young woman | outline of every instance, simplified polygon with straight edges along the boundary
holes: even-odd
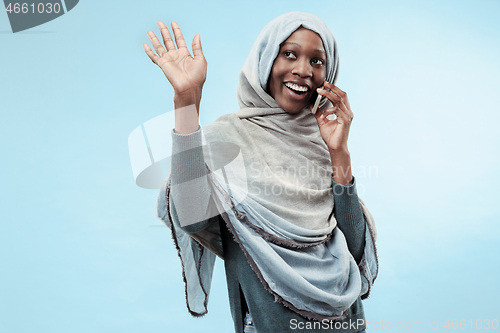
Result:
[[[240,73],[237,95],[241,110],[224,115],[211,124],[201,129],[198,123],[199,106],[206,75],[206,61],[203,54],[199,34],[194,37],[192,45],[194,57],[190,55],[178,24],[171,23],[177,48],[166,26],[159,22],[165,49],[152,31],[148,32],[156,54],[144,43],[144,48],[150,59],[162,69],[175,91],[175,127],[172,133],[173,149],[171,174],[160,192],[157,203],[157,216],[171,228],[175,244],[182,262],[188,310],[196,317],[206,314],[214,259],[216,255],[224,259],[232,314],[236,331],[281,332],[359,332],[366,328],[362,300],[367,297],[378,272],[375,244],[375,228],[372,216],[357,196],[355,180],[352,175],[347,141],[353,114],[346,94],[335,85],[338,72],[338,51],[334,36],[321,19],[314,15],[301,12],[292,12],[277,17],[266,25],[258,37]],[[318,95],[324,96],[317,112],[311,113]]]

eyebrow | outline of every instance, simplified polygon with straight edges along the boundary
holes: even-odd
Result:
[[[285,42],[280,46],[283,46],[287,44],[293,45],[297,46],[301,48],[302,46],[300,44],[292,42]],[[314,52],[321,53],[325,55],[326,55],[326,52],[322,50],[318,49],[317,49],[315,50],[314,51]]]

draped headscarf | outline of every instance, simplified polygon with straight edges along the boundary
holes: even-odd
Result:
[[[217,210],[265,288],[282,304],[309,319],[340,319],[346,316],[348,309],[360,295],[365,299],[378,272],[375,244],[375,226],[371,214],[360,199],[366,223],[365,247],[359,266],[348,250],[344,235],[338,227],[333,213],[332,168],[328,149],[321,137],[316,119],[307,108],[296,114],[286,113],[265,90],[270,72],[281,43],[301,26],[315,32],[321,37],[327,56],[327,80],[334,83],[338,72],[338,54],[335,38],[323,21],[314,15],[301,12],[290,12],[276,18],[267,24],[257,38],[240,73],[237,95],[241,110],[222,116],[211,124],[202,128],[205,162],[209,171],[208,180]],[[194,316],[206,314],[215,254],[223,256],[218,228],[210,228],[196,235],[188,235],[173,225],[170,207],[170,183],[168,179],[158,198],[157,215],[170,227],[182,262],[188,309]],[[216,150],[217,144],[223,142],[238,148],[236,158],[232,149]]]

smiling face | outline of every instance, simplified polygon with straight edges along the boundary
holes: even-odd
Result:
[[[268,92],[276,101],[281,108],[287,112],[294,114],[299,112],[315,101],[310,101],[317,95],[315,92],[317,88],[321,86],[326,78],[326,54],[322,40],[318,34],[306,28],[300,27],[287,39],[280,45],[280,49],[272,67],[268,82]]]

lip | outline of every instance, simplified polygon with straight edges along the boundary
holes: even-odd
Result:
[[[284,86],[287,83],[292,83],[300,86],[304,86],[308,88],[308,91],[305,92],[308,93],[311,89],[311,88],[310,84],[309,84],[305,82],[297,81],[288,80],[290,81],[284,81]]]
[[[311,92],[311,87],[307,84],[302,82],[292,81],[286,81],[283,83],[283,87],[287,93],[288,97],[292,99],[298,101],[302,101],[307,100],[310,98]],[[301,94],[298,94],[294,91],[286,86],[285,83],[293,83],[301,86],[305,86],[309,89],[307,91]]]

